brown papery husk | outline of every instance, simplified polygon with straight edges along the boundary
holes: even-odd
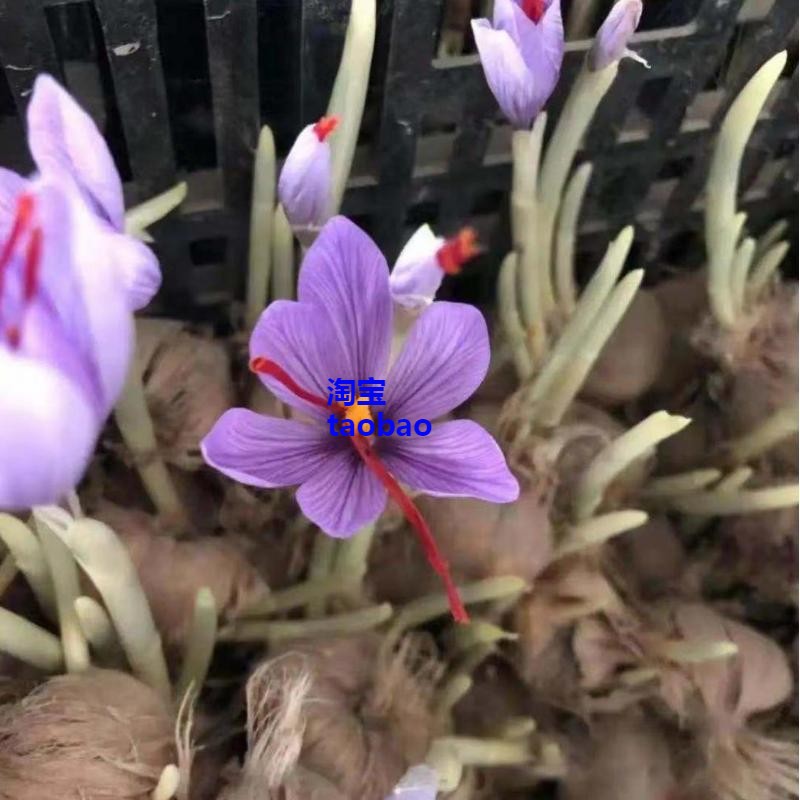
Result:
[[[635,400],[651,390],[662,373],[669,354],[670,332],[660,305],[654,294],[647,290],[641,290],[636,295],[598,357],[581,390],[581,396],[602,406],[615,407]]]
[[[726,438],[733,438],[748,433],[779,408],[797,404],[798,390],[798,319],[797,286],[779,283],[766,298],[747,310],[732,330],[722,331],[708,318],[697,330],[693,338],[698,348],[716,359],[724,380],[723,388],[718,394],[724,417]],[[774,448],[770,454],[780,473],[797,474],[798,441],[796,434]]]
[[[721,520],[714,533],[714,540],[718,545],[717,557],[713,565],[715,585],[723,589],[742,583],[754,589],[757,597],[763,601],[797,605],[798,596],[798,509],[794,507],[755,514],[729,517]]]
[[[466,582],[494,576],[516,575],[530,581],[543,570],[552,557],[553,545],[549,515],[551,498],[549,487],[530,487],[514,503],[497,504],[469,498],[440,498],[421,495],[415,499],[457,581]],[[370,581],[378,598],[396,602],[404,602],[424,594],[437,591],[440,585],[438,577],[428,566],[423,552],[411,531],[404,526],[389,531],[378,539],[370,558]]]
[[[184,323],[171,320],[140,318],[137,322],[137,365],[143,375],[146,399],[154,423],[160,453],[167,462],[188,470],[198,469],[204,464],[199,447],[201,441],[224,411],[234,405],[235,393],[232,379],[229,354],[224,344],[205,335],[194,334]]]
[[[183,641],[191,623],[197,592],[204,587],[210,589],[215,599],[221,621],[234,618],[239,611],[253,604],[266,595],[268,588],[237,547],[227,539],[204,537],[188,540],[178,540],[160,533],[156,519],[141,511],[125,509],[104,502],[93,515],[111,527],[127,547],[150,605],[157,626],[168,646],[177,646]]]
[[[396,653],[379,660],[381,636],[372,634],[304,642],[288,645],[278,657],[288,677],[307,671],[311,676],[310,701],[304,707],[305,728],[299,765],[331,782],[345,797],[363,800],[383,800],[410,766],[423,760],[435,731],[431,703],[434,685],[441,675],[441,669],[424,638],[407,636]]]
[[[0,799],[11,800],[148,800],[164,767],[175,761],[174,719],[156,692],[127,674],[104,670],[92,670],[80,675],[66,675],[52,678],[17,703],[0,707]]]
[[[672,763],[668,738],[657,722],[634,711],[622,715],[602,718],[592,726],[589,742],[584,751],[576,753],[559,792],[560,800],[664,800],[671,797],[677,786]]]

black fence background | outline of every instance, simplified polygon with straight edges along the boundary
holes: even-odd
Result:
[[[346,30],[350,0],[0,0],[0,162],[23,172],[31,168],[24,141],[22,117],[35,75],[46,70],[63,80],[104,129],[125,181],[128,203],[139,202],[184,178],[190,193],[181,210],[153,228],[165,281],[153,310],[197,319],[224,320],[243,288],[252,157],[261,123],[271,124],[282,157],[301,127],[324,113]],[[592,124],[581,158],[595,164],[581,223],[578,257],[580,269],[590,271],[612,235],[624,224],[636,223],[636,238],[630,266],[646,266],[651,277],[665,266],[694,266],[704,258],[700,237],[702,190],[713,133],[729,102],[758,66],[780,48],[789,47],[790,59],[769,107],[760,121],[746,158],[741,185],[749,229],[758,232],[780,216],[791,219],[793,242],[797,237],[797,0],[645,0],[645,14],[633,47],[652,65],[651,71],[627,61]],[[397,0],[378,0],[378,29],[369,92],[354,170],[342,209],[374,236],[391,260],[413,228],[425,221],[446,234],[469,222],[479,229],[488,251],[445,287],[445,293],[477,302],[491,301],[498,258],[508,246],[506,194],[510,176],[509,132],[485,84],[467,26],[462,53],[438,57],[446,4],[480,16],[485,0]],[[557,115],[590,41],[569,41],[560,85],[547,108]],[[584,0],[563,0],[566,18]],[[598,8],[599,23],[612,0]]]

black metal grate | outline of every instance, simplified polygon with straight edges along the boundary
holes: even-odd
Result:
[[[45,69],[62,78],[104,129],[125,179],[128,200],[135,203],[185,177],[191,189],[183,210],[155,228],[165,279],[156,310],[189,317],[222,318],[242,289],[252,157],[261,122],[272,125],[282,155],[301,126],[321,115],[336,71],[350,0],[0,0],[0,149],[3,165],[29,170],[20,121],[35,74]],[[781,215],[797,220],[797,6],[795,0],[648,0],[635,46],[653,69],[625,62],[588,135],[582,156],[595,164],[582,220],[578,256],[588,269],[620,226],[636,222],[635,261],[652,269],[666,260],[700,258],[700,203],[711,138],[730,99],[763,60],[782,47],[790,48],[789,64],[768,111],[760,121],[743,169],[743,203],[755,231]],[[372,233],[389,257],[393,257],[412,228],[424,220],[446,233],[468,222],[477,226],[490,250],[444,291],[478,302],[490,300],[497,257],[507,245],[505,197],[510,175],[509,133],[487,88],[462,14],[457,56],[439,57],[442,26],[453,26],[453,10],[479,12],[479,0],[378,0],[379,22],[370,88],[353,176],[342,209]],[[561,85],[547,107],[556,115],[590,42],[569,41]],[[563,0],[567,18],[578,0]]]

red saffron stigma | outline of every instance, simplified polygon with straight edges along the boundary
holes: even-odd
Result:
[[[5,334],[8,342],[12,349],[17,349],[19,346],[21,338],[19,327],[15,325],[11,325],[6,329]]]
[[[15,215],[11,231],[0,253],[0,297],[2,294],[4,273],[22,234],[28,228],[34,209],[35,203],[33,195],[23,193],[18,197]]]
[[[336,129],[341,119],[337,116],[323,116],[313,127],[314,132],[317,136],[320,142],[324,142],[331,133]]]
[[[477,255],[479,251],[477,244],[477,234],[473,228],[463,228],[456,236],[449,239],[440,247],[436,254],[437,263],[446,274],[454,275],[459,273],[463,264]]]
[[[26,250],[25,258],[23,291],[24,301],[30,301],[35,295],[38,287],[42,244],[42,232],[41,228],[37,227],[32,232]]]
[[[538,23],[541,19],[545,10],[545,0],[522,0],[522,10],[533,22]]]
[[[430,565],[441,578],[445,588],[452,616],[457,623],[469,623],[469,616],[463,604],[447,564],[422,514],[382,463],[367,440],[359,435],[351,437],[351,441],[367,467],[378,477],[390,496],[398,505],[416,533]]]
[[[350,437],[356,450],[366,465],[378,478],[386,489],[389,495],[398,505],[417,534],[429,563],[443,581],[449,604],[454,620],[459,623],[469,622],[469,617],[460,597],[446,561],[440,551],[431,531],[421,513],[381,461],[366,438],[359,435]],[[254,373],[269,375],[275,378],[298,397],[325,409],[329,408],[325,401],[299,386],[283,368],[273,361],[262,357],[256,357],[250,360],[250,368]]]
[[[274,377],[293,393],[300,398],[320,407],[327,409],[329,405],[322,399],[317,397],[299,386],[283,368],[273,361],[262,357],[256,357],[250,360],[250,368],[254,373],[268,375]]]

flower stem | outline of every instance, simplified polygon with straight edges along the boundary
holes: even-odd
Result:
[[[644,525],[648,521],[648,516],[645,512],[637,510],[622,510],[590,518],[585,521],[571,527],[557,550],[557,556],[560,557],[599,545],[620,534]]]
[[[273,250],[272,241],[272,231],[275,212],[275,149],[274,140],[270,127],[265,125],[261,129],[255,158],[250,221],[250,228],[248,262],[248,277],[246,301],[246,325],[252,329],[266,304],[269,286]]]
[[[185,647],[181,672],[176,687],[176,699],[179,704],[188,691],[199,694],[205,681],[212,658],[217,635],[218,615],[215,598],[210,589],[204,587],[197,592],[192,621]]]
[[[239,621],[221,630],[217,638],[222,641],[253,642],[266,641],[271,642],[332,636],[342,634],[351,634],[370,630],[384,623],[392,616],[393,610],[391,604],[385,603],[356,611],[316,619],[292,621]]]
[[[714,493],[738,492],[748,482],[754,473],[753,469],[749,467],[739,467],[721,479],[713,489]],[[687,514],[681,522],[681,532],[687,536],[693,536],[700,532],[706,525],[710,517],[706,514]]]
[[[271,593],[262,599],[256,604],[245,609],[239,613],[238,618],[243,619],[260,617],[300,607],[321,599],[325,599],[342,591],[347,592],[348,586],[339,575],[334,574],[322,578],[305,581],[285,589]],[[323,612],[318,613],[310,616],[320,616]]]
[[[738,653],[738,647],[733,641],[704,641],[670,640],[661,644],[656,648],[659,656],[676,663],[686,663],[690,664],[699,663],[733,657]]]
[[[272,228],[272,299],[293,299],[295,295],[294,240],[291,227],[282,206],[278,204],[275,210]]]
[[[579,215],[592,173],[592,163],[584,163],[575,170],[568,182],[557,222],[555,254],[555,281],[557,300],[563,314],[568,317],[575,309],[577,293],[575,283],[575,272],[574,253]]]
[[[342,588],[341,594],[348,597],[353,603],[361,603],[363,599],[363,581],[367,571],[369,554],[374,537],[375,529],[375,522],[367,525],[351,537],[339,542],[335,557],[332,575],[340,580]]]
[[[326,579],[331,573],[336,553],[336,541],[320,530],[316,534],[314,541],[308,572],[309,583],[316,583]],[[312,594],[308,597],[307,616],[312,617],[320,617],[325,614],[329,592]]]
[[[81,628],[93,651],[99,658],[103,665],[119,667],[125,663],[125,657],[113,626],[104,608],[91,597],[81,596],[75,599],[74,606]]]
[[[11,584],[18,573],[17,566],[13,556],[9,552],[0,563],[0,599]]]
[[[376,0],[352,0],[350,14],[342,56],[331,94],[326,114],[340,118],[338,130],[331,138],[331,214],[337,213],[341,204],[346,184],[352,165],[365,104],[376,31]]]
[[[35,524],[44,557],[48,565],[53,584],[58,616],[58,621],[66,669],[70,673],[84,672],[91,666],[88,644],[81,627],[75,608],[75,602],[81,594],[79,572],[72,554],[49,524],[39,517],[34,510]]]
[[[14,559],[16,566],[25,577],[42,609],[49,619],[57,620],[57,613],[52,578],[40,543],[29,527],[15,517],[5,513],[0,513],[0,537]]]
[[[779,409],[762,422],[758,427],[743,436],[728,442],[723,446],[723,450],[730,461],[735,464],[741,464],[766,453],[770,449],[798,431],[798,412],[796,404],[792,404]]]
[[[187,182],[180,182],[168,190],[155,196],[128,210],[125,215],[125,233],[142,238],[148,238],[146,234],[147,228],[163,218],[183,202],[187,194]]]
[[[653,414],[605,446],[591,461],[578,482],[573,501],[573,520],[580,521],[588,519],[602,503],[606,489],[628,466],[646,454],[659,442],[675,434],[692,422],[687,418],[661,411]]]
[[[774,510],[796,506],[800,500],[800,494],[795,483],[765,488],[735,492],[723,492],[716,490],[696,493],[671,499],[670,507],[683,513],[713,516],[729,516]]]
[[[651,499],[680,495],[703,489],[718,480],[722,474],[720,470],[711,468],[699,469],[653,479],[641,491],[642,496]]]
[[[552,428],[560,423],[567,409],[575,398],[603,348],[627,310],[643,278],[643,270],[634,270],[624,277],[611,293],[604,307],[593,320],[586,337],[578,346],[569,365],[562,371],[558,382],[550,393],[544,397],[539,408],[535,411],[536,420],[545,428]]]
[[[532,717],[518,716],[507,718],[497,729],[495,737],[504,740],[519,740],[527,738],[536,732],[537,728],[536,722]]]
[[[757,300],[771,282],[773,276],[789,251],[789,242],[782,241],[769,248],[761,255],[756,254],[757,261],[753,268],[747,288],[747,295],[750,300]]]
[[[526,347],[526,335],[519,313],[519,307],[517,291],[518,281],[518,257],[516,252],[510,252],[503,261],[499,273],[497,290],[499,314],[505,335],[511,349],[514,363],[518,377],[521,383],[525,382],[531,375],[533,370],[531,357]]]
[[[767,231],[757,239],[756,259],[760,259],[768,250],[781,241],[788,230],[788,222],[785,218],[773,224]]]
[[[457,673],[445,682],[441,690],[437,699],[434,711],[434,717],[444,725],[448,719],[454,706],[469,692],[473,685],[473,681],[471,677],[465,674]]]
[[[56,673],[62,671],[64,664],[64,658],[61,643],[57,637],[36,625],[0,606],[0,651],[8,654],[36,668],[48,673]]]
[[[160,636],[156,628],[148,602],[127,549],[108,526],[96,520],[84,518],[74,522],[63,535],[66,543],[83,569],[88,574],[103,600],[134,674],[161,694],[165,700],[171,699],[171,689]]]
[[[560,379],[564,371],[574,359],[576,352],[587,337],[588,332],[609,298],[619,277],[633,241],[633,228],[629,226],[621,231],[617,237],[609,246],[600,264],[582,294],[576,308],[567,325],[563,330],[543,367],[526,394],[525,403],[532,408],[549,392]]]
[[[756,243],[755,239],[748,237],[741,243],[736,251],[731,268],[731,296],[737,314],[741,314],[744,309],[748,276],[753,262]]]
[[[159,454],[154,427],[147,405],[141,374],[135,360],[131,365],[125,385],[115,410],[115,417],[121,434],[132,455],[143,484],[159,515],[171,524],[182,528],[185,523],[185,513],[167,468]]]
[[[760,113],[787,60],[787,51],[782,51],[767,61],[748,82],[728,110],[719,132],[713,154],[706,188],[705,234],[708,263],[708,290],[713,314],[722,327],[729,328],[735,324],[736,312],[730,290],[730,274],[736,243],[731,235],[736,209],[739,175],[744,151]]]
[[[454,626],[447,636],[448,644],[453,654],[458,655],[480,645],[497,643],[503,641],[514,641],[518,640],[518,635],[505,630],[497,625],[481,620],[475,620],[466,625]]]

